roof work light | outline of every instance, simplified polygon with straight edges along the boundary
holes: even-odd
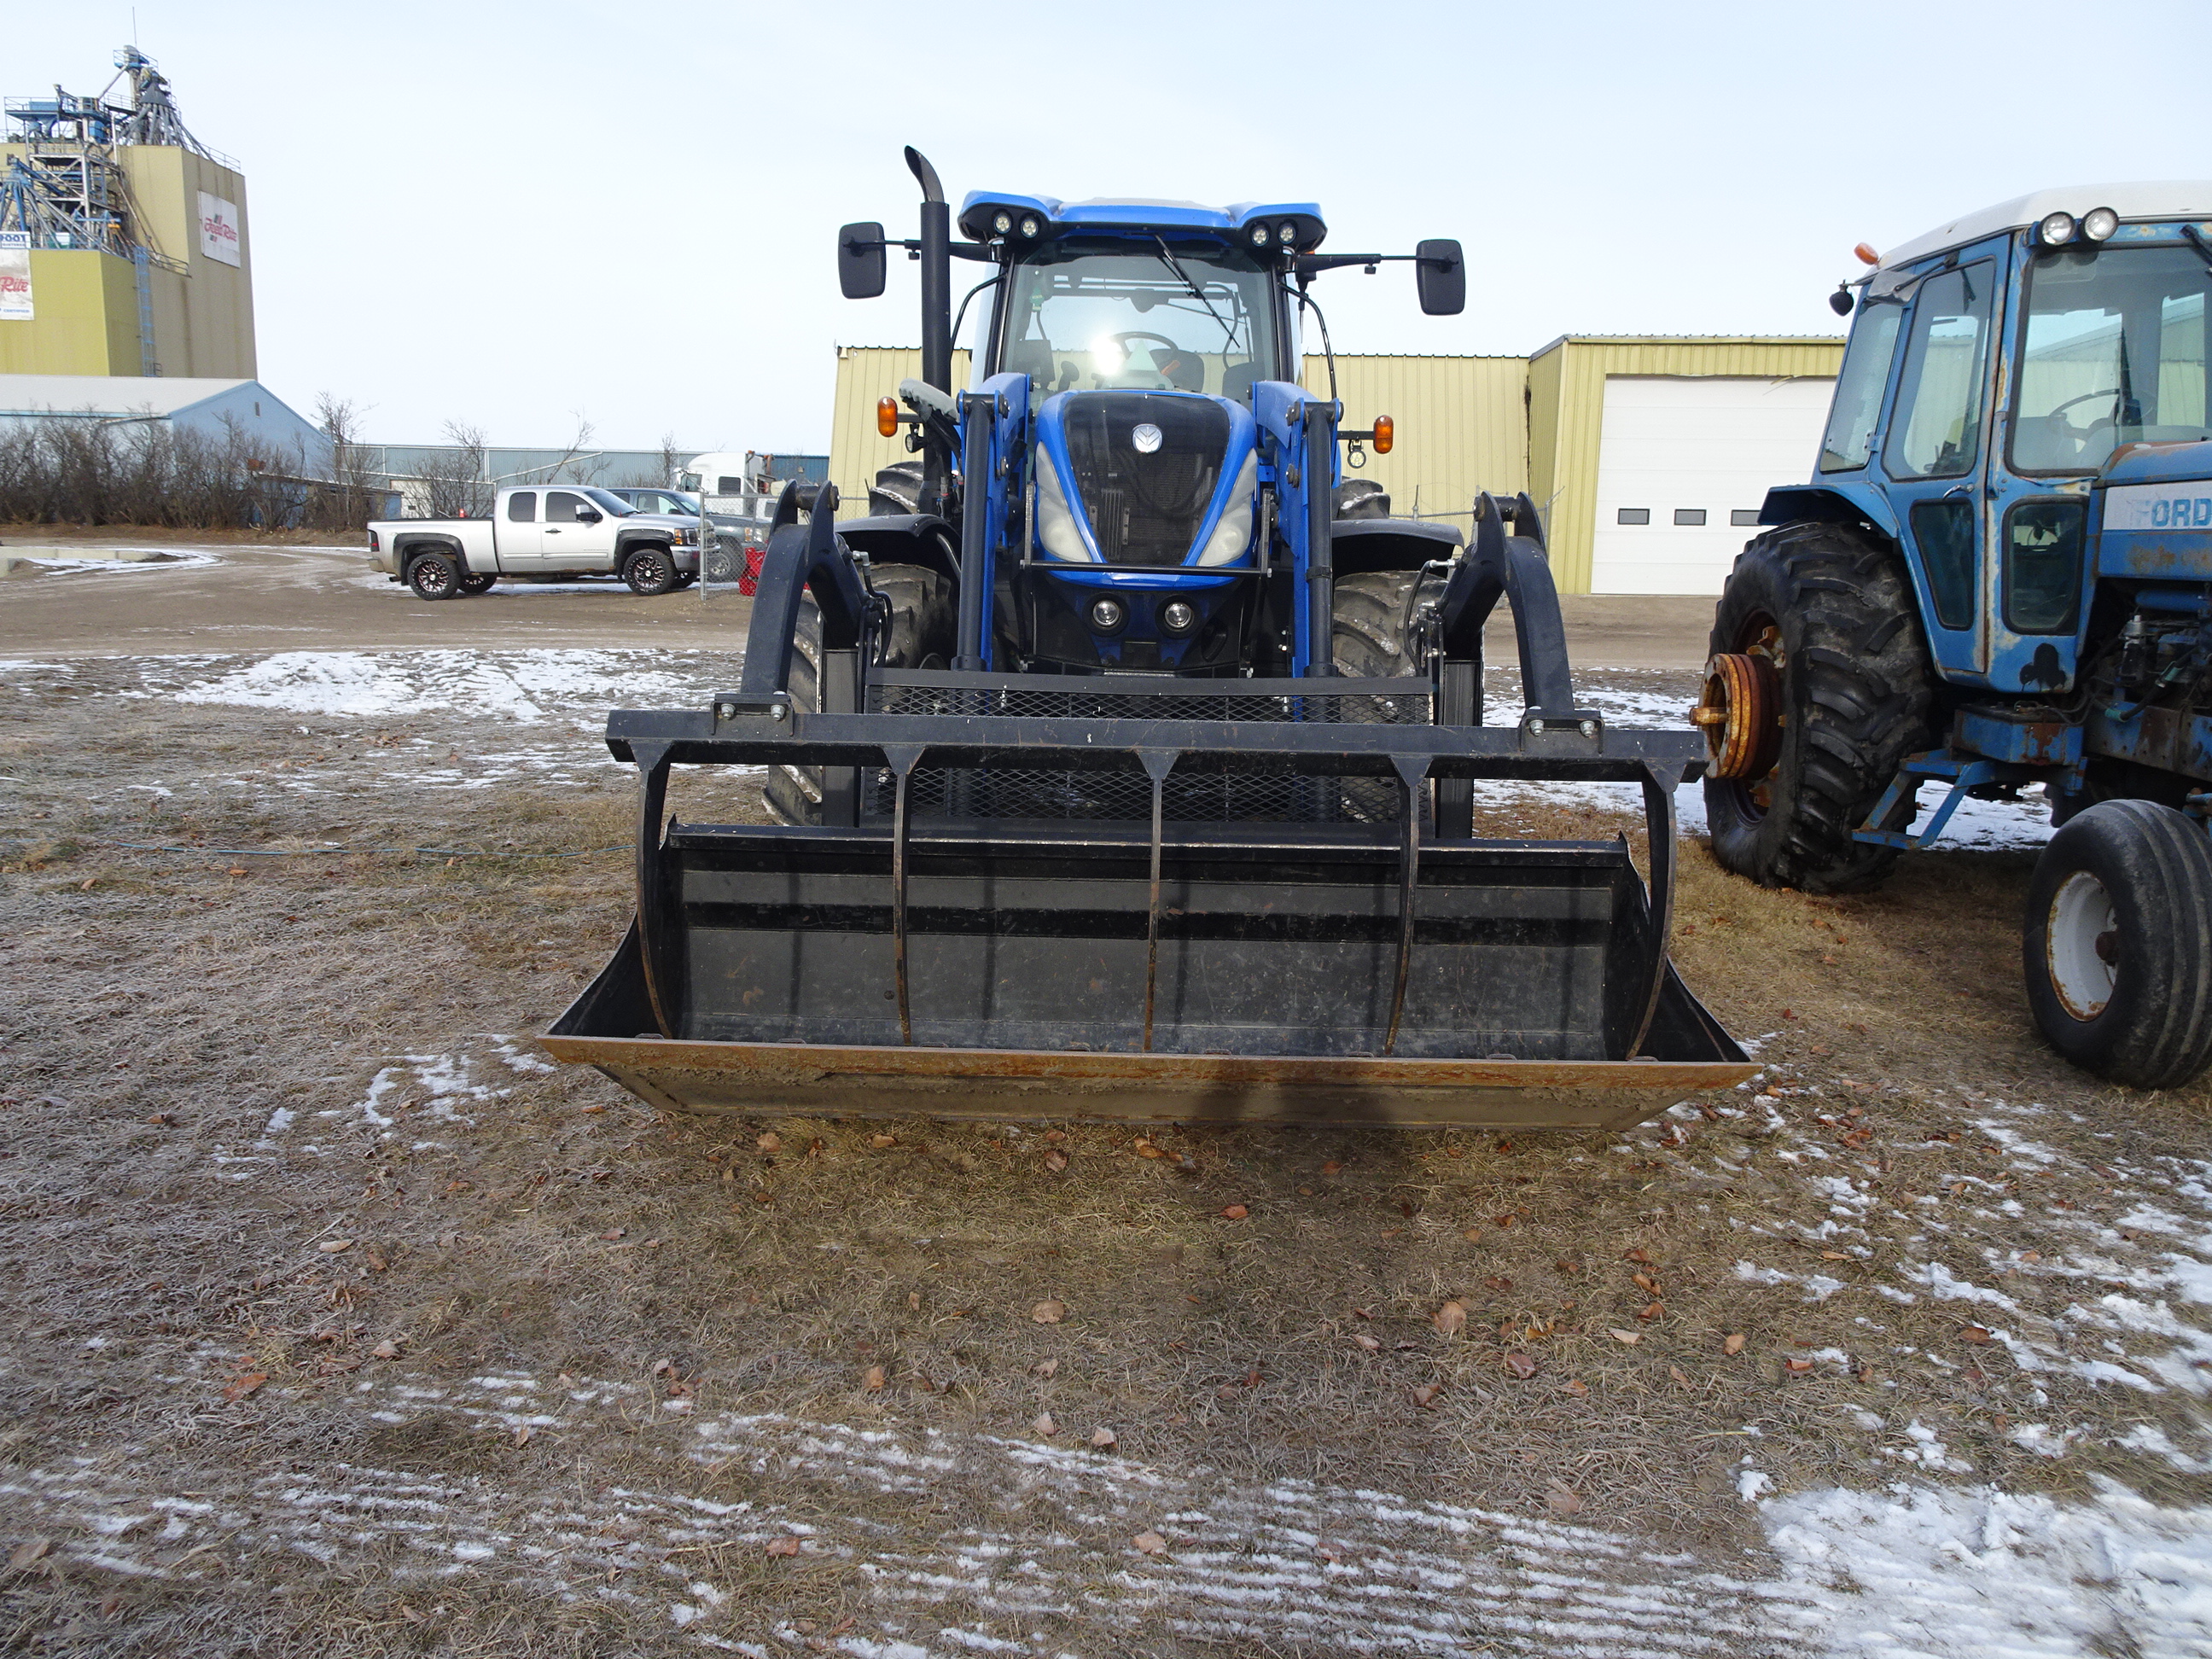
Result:
[[[2047,215],[2037,224],[2036,234],[2038,240],[2045,247],[2057,247],[2072,240],[2077,230],[2077,222],[2072,215],[2062,210]]]
[[[2116,210],[2107,207],[2099,207],[2092,210],[2083,216],[2081,228],[2082,237],[2094,243],[2101,243],[2114,234],[2119,225],[2119,217]]]

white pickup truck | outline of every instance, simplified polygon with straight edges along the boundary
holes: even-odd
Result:
[[[535,578],[599,574],[620,575],[634,592],[652,597],[698,580],[700,520],[667,514],[643,513],[605,489],[592,486],[544,485],[501,489],[490,518],[378,520],[367,526],[371,564],[427,601],[483,593],[501,575]]]

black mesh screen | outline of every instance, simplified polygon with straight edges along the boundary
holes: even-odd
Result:
[[[1226,409],[1210,399],[1140,392],[1103,392],[1069,395],[1064,425],[1077,488],[1105,562],[1110,564],[1180,565],[1188,556],[1218,484],[1231,429]],[[1161,441],[1153,453],[1140,453],[1132,436],[1137,428],[1147,425],[1158,428]]]
[[[1188,693],[1128,695],[1085,689],[1082,677],[1067,677],[1068,690],[1036,688],[1033,682],[1018,689],[981,690],[924,685],[871,685],[869,701],[872,712],[895,714],[963,714],[1006,718],[1127,719],[1228,721],[1291,721],[1420,725],[1431,724],[1431,696],[1424,690],[1410,690],[1401,695],[1351,694],[1261,695],[1236,690],[1208,690],[1205,680],[1191,680]],[[1234,688],[1237,681],[1215,682]]]

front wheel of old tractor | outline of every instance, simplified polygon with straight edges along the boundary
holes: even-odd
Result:
[[[1765,885],[1832,893],[1869,888],[1887,873],[1898,851],[1852,839],[1907,755],[1934,746],[1929,721],[1935,681],[1906,571],[1894,553],[1866,534],[1839,524],[1796,523],[1766,531],[1740,554],[1717,607],[1704,690],[1692,719],[1705,730],[1711,756],[1704,787],[1713,854],[1725,868]]]
[[[2040,854],[2031,879],[2023,937],[2023,962],[2028,1000],[2038,1028],[2066,1060],[2098,1076],[2141,1088],[2171,1088],[2189,1082],[2212,1063],[2212,843],[2203,823],[2169,807],[2141,799],[2118,799],[2091,805],[2068,820]]]
[[[882,665],[898,669],[943,669],[955,649],[957,622],[953,584],[940,573],[925,567],[875,563],[869,571],[872,586],[888,600],[890,616]],[[788,825],[811,826],[822,823],[822,776],[817,767],[775,766],[769,769],[764,788],[766,804],[777,820]],[[794,633],[787,688],[793,707],[804,712],[817,711],[822,636],[820,612],[811,593],[803,598]]]

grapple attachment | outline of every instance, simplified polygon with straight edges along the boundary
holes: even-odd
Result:
[[[809,563],[796,526],[778,532],[764,567],[744,685],[701,711],[615,712],[607,740],[641,775],[637,920],[614,959],[544,1039],[558,1058],[597,1066],[645,1099],[679,1109],[825,1115],[1607,1127],[1639,1121],[1692,1090],[1733,1085],[1753,1068],[1674,972],[1665,949],[1675,840],[1672,790],[1705,755],[1697,732],[1624,731],[1571,704],[1564,667],[1533,662],[1526,611],[1542,608],[1504,562],[1492,590],[1514,592],[1532,708],[1510,728],[1439,719],[1468,708],[1466,581],[1431,626],[1432,678],[1212,679],[866,670],[864,591],[835,562]],[[1648,875],[1638,872],[1627,843],[1476,839],[1468,798],[1480,779],[1639,783],[1648,820]],[[824,823],[805,827],[663,823],[671,765],[724,763],[803,767],[821,780]],[[805,580],[823,604],[824,711],[795,706],[777,642]]]

